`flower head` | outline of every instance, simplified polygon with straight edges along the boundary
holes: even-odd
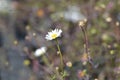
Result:
[[[82,79],[83,78],[84,78],[87,73],[87,70],[85,69],[83,70],[79,70],[78,73],[78,78]]]
[[[46,53],[47,48],[45,47],[40,47],[42,48],[37,49],[34,54],[35,57],[38,57],[44,54],[45,53]]]
[[[72,61],[71,63],[70,61],[66,63],[67,68],[68,67],[72,67]]]
[[[45,39],[50,40],[56,39],[56,38],[61,36],[62,30],[60,29],[55,29],[50,32],[48,32],[48,33],[45,38]]]

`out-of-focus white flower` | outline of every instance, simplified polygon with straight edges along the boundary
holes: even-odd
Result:
[[[61,36],[62,30],[60,29],[56,29],[52,30],[50,33],[49,31],[45,38],[47,40],[51,40],[56,39],[56,38]]]
[[[64,12],[64,18],[69,21],[76,22],[80,21],[81,20],[85,19],[85,18],[81,12],[80,11],[79,7],[75,6],[69,6],[67,11]]]
[[[57,12],[51,15],[51,18],[56,21],[62,18],[63,18],[68,21],[70,21],[74,23],[75,23],[82,20],[86,19],[86,17],[81,13],[80,8],[81,7],[75,6],[68,6],[67,10],[63,11]]]
[[[34,56],[38,57],[44,54],[45,52],[46,54],[47,48],[46,47],[42,47],[38,49],[34,52]]]
[[[11,4],[12,3],[8,0],[0,0],[0,12],[7,12],[12,9]]]

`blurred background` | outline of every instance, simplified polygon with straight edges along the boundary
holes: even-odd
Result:
[[[45,40],[45,34],[52,29],[58,28],[63,30],[62,36],[59,40],[65,63],[68,62],[72,62],[72,67],[64,66],[64,69],[68,72],[69,76],[64,80],[120,80],[120,0],[0,0],[0,80],[51,80],[45,78],[49,75],[46,71],[47,67],[44,63],[41,57],[33,58],[31,56],[35,51],[37,49],[43,46],[47,47],[47,51],[45,55],[46,55],[50,63],[54,63],[54,67],[59,65],[59,57],[56,50],[56,43],[53,41],[49,41]],[[88,39],[90,50],[90,55],[93,60],[93,63],[98,66],[94,69],[90,64],[86,62],[86,56],[84,53],[84,37],[81,29],[78,24],[78,22],[85,19],[87,19],[87,31]]]

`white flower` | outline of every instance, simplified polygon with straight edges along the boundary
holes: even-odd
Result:
[[[45,47],[40,47],[42,48],[37,49],[34,54],[35,57],[38,57],[44,54],[45,53],[46,53],[47,48]]]
[[[68,6],[68,11],[67,9],[64,13],[64,18],[69,21],[73,21],[71,22],[75,23],[81,20],[85,19],[85,17],[81,12],[79,7],[75,6]]]
[[[48,32],[48,33],[45,38],[45,39],[50,40],[56,39],[56,38],[61,36],[62,30],[60,29],[55,29],[50,32]]]
[[[0,12],[11,12],[13,10],[11,1],[9,0],[0,0]]]

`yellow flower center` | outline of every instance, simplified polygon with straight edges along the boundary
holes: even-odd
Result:
[[[55,33],[51,35],[52,39],[58,38],[57,37],[57,33],[56,35]]]

